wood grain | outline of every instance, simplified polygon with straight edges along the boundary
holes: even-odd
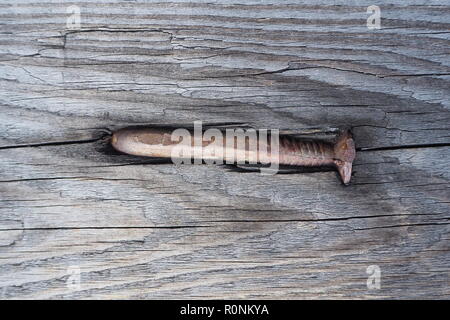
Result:
[[[5,1],[0,7],[0,298],[88,299],[259,298],[267,299],[332,298],[450,298],[450,212],[449,207],[450,109],[450,8],[446,1],[335,1],[245,1],[217,1],[138,2],[104,1],[65,2]],[[254,172],[237,172],[218,165],[177,166],[110,152],[107,136],[111,130],[134,124],[188,125],[197,119],[209,123],[244,123],[257,128],[278,128],[296,131],[308,127],[352,126],[358,150],[351,186],[341,186],[335,172],[265,175]],[[381,7],[381,30],[371,30],[366,27],[367,6],[375,4]],[[377,264],[381,270],[381,290],[368,290],[366,268]],[[78,5],[81,10],[81,30],[67,29],[67,6]],[[80,288],[67,288],[69,267],[81,268]]]

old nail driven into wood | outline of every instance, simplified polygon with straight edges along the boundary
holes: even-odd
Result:
[[[204,160],[211,159],[217,160],[217,154],[225,162],[233,161],[243,163],[251,161],[258,163],[267,163],[271,161],[276,161],[281,165],[312,167],[324,166],[333,167],[337,169],[344,184],[348,184],[351,178],[352,170],[352,163],[355,157],[355,145],[350,131],[346,130],[340,133],[334,143],[314,140],[304,140],[288,135],[280,136],[278,142],[278,154],[276,159],[262,155],[259,146],[264,145],[270,150],[272,146],[271,139],[257,137],[258,150],[250,149],[248,140],[239,148],[234,137],[230,138],[225,137],[220,145],[220,152],[215,152],[215,157],[209,152],[202,152],[211,144],[212,140],[201,138],[200,145],[196,144],[194,137],[190,137],[187,144],[193,158],[199,157]],[[164,128],[124,128],[113,133],[111,144],[118,151],[132,155],[154,157],[170,158],[174,159],[174,149],[183,139],[173,142],[172,130]],[[230,158],[229,154],[233,154],[233,158]],[[226,139],[234,139],[232,141]]]

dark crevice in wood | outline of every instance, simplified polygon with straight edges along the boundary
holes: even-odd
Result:
[[[365,228],[359,228],[353,229],[356,231],[367,230],[378,229],[393,228],[406,227],[425,226],[447,225],[450,225],[450,223],[418,223],[414,224],[404,224],[396,225],[380,226]]]
[[[145,179],[123,178],[104,178],[100,177],[78,176],[68,176],[66,177],[52,177],[32,178],[18,179],[4,180],[0,180],[0,183],[5,183],[24,182],[31,181],[62,180],[94,180],[115,181],[137,181],[144,182],[148,181]]]
[[[256,219],[252,220],[248,219],[244,220],[216,220],[198,221],[205,223],[278,223],[301,222],[322,222],[343,221],[355,219],[368,219],[372,218],[395,217],[424,216],[436,215],[434,214],[388,214],[384,215],[377,215],[331,218],[305,219],[276,219],[258,220]],[[107,227],[103,226],[89,227],[48,227],[26,228],[14,228],[0,229],[0,231],[31,231],[54,230],[87,230],[94,229],[92,230],[117,229],[171,229],[194,228],[210,228],[215,226],[199,225],[183,225],[181,226],[119,226]],[[426,224],[447,224],[445,223],[423,223]],[[449,218],[443,218],[441,219],[434,219],[437,220],[449,220]],[[397,225],[400,226],[410,226],[408,225]],[[360,231],[364,229],[356,229]],[[379,228],[378,226],[373,228]]]
[[[450,143],[435,143],[433,144],[416,144],[400,145],[396,146],[376,147],[372,147],[374,148],[368,147],[361,147],[355,149],[359,152],[376,151],[390,150],[407,149],[412,149],[431,148],[446,147],[450,147]]]
[[[7,149],[25,148],[32,147],[53,146],[64,145],[77,144],[92,143],[101,140],[110,135],[107,131],[106,129],[102,133],[100,137],[90,139],[82,140],[69,140],[65,141],[45,142],[37,143],[23,144],[4,146],[0,146],[0,150]]]
[[[81,140],[72,140],[62,141],[46,142],[12,145],[0,146],[0,150],[7,149],[27,148],[32,147],[54,146],[63,145],[80,144],[97,142],[110,136],[112,132],[109,128],[104,128],[96,138]],[[448,143],[441,143],[419,144],[409,144],[392,146],[372,147],[359,147],[355,150],[359,152],[380,151],[387,150],[410,149],[427,148],[450,147],[450,142]],[[212,127],[212,125],[203,125],[206,127]],[[219,123],[218,127],[222,126]],[[162,124],[157,126],[163,126]]]
[[[16,228],[0,229],[0,232],[5,231],[41,231],[62,230],[101,230],[132,229],[175,229],[198,228],[210,228],[213,226],[198,225],[194,225],[190,226],[186,225],[180,226],[120,226],[110,227],[106,226],[88,227],[46,227],[24,228]]]
[[[214,220],[202,221],[200,222],[215,223],[252,223],[269,222],[273,223],[274,222],[278,223],[289,222],[316,222],[339,221],[343,221],[355,219],[368,219],[372,218],[393,217],[398,217],[421,216],[429,216],[434,214],[387,214],[385,215],[377,215],[359,216],[343,217],[329,218],[307,219],[278,219],[256,220],[258,219],[250,220],[248,219],[244,220]]]

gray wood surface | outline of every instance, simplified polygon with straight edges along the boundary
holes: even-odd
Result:
[[[0,2],[0,299],[111,298],[267,298],[276,299],[323,298],[450,298],[450,213],[449,206],[450,112],[450,9],[448,1],[417,0],[337,1],[178,1],[174,2],[88,1],[78,2],[21,0]],[[257,128],[280,128],[294,130],[311,127],[352,125],[358,150],[352,184],[344,188],[334,172],[273,175],[237,172],[216,165],[178,166],[158,163],[109,152],[105,132],[133,124],[190,124],[197,119],[209,123],[246,123]],[[373,264],[381,268],[381,289],[368,290],[366,269]],[[369,30],[366,25],[368,5],[381,7],[381,29]],[[81,30],[67,28],[68,6],[78,5],[81,11]],[[72,268],[80,268],[80,286],[69,286]]]

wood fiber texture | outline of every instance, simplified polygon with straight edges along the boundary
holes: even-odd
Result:
[[[450,298],[450,187],[449,183],[450,135],[450,7],[448,1],[417,0],[337,1],[151,1],[1,1],[0,6],[0,299],[134,298],[138,299],[213,298],[309,299],[328,298]],[[298,130],[308,127],[352,126],[358,150],[351,184],[343,187],[334,171],[295,174],[263,175],[257,172],[239,172],[215,165],[177,166],[110,152],[105,134],[111,130],[135,124],[190,124],[198,119],[206,123],[245,123],[254,127]],[[368,290],[366,269],[373,264],[381,269],[381,289]],[[370,4],[381,8],[381,29],[367,29]],[[81,9],[80,29],[71,29],[66,23],[74,4]],[[80,270],[80,286],[68,286],[73,269]]]

